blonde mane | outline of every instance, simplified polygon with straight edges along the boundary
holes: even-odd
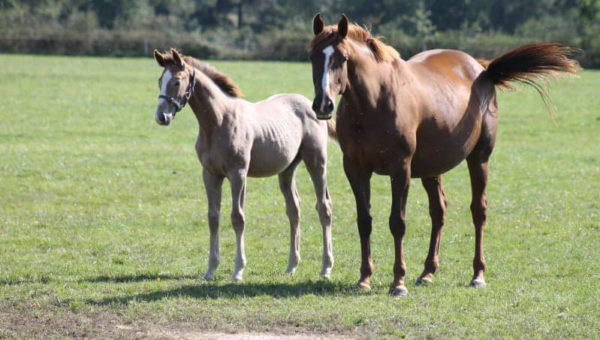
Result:
[[[378,62],[383,61],[392,61],[400,57],[399,52],[392,47],[384,43],[376,37],[372,36],[370,32],[356,24],[350,24],[348,27],[348,32],[346,38],[350,39],[356,42],[366,45],[373,54],[375,58]],[[323,29],[319,34],[314,37],[310,44],[310,49],[312,50],[325,41],[330,40],[339,40],[339,38],[336,25],[330,25],[323,28]],[[339,43],[344,44],[343,40]]]
[[[240,98],[243,97],[243,93],[239,87],[226,75],[222,73],[212,66],[206,63],[200,61],[190,56],[183,56],[183,59],[186,63],[202,72],[208,77],[227,95],[231,97],[236,97]],[[173,56],[169,53],[164,53],[165,62],[174,64]]]

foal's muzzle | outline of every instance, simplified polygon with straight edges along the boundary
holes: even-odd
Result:
[[[167,126],[170,124],[174,117],[174,113],[158,112],[155,115],[155,119],[158,124],[160,125]]]
[[[313,102],[312,109],[316,114],[318,119],[325,120],[331,119],[333,114],[334,106],[334,102],[328,96],[324,96],[318,95]]]

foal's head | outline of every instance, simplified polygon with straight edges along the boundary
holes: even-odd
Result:
[[[169,125],[176,115],[186,104],[193,91],[196,80],[195,77],[195,72],[193,68],[186,64],[182,57],[177,50],[171,49],[171,54],[162,54],[155,49],[154,56],[159,65],[164,68],[163,72],[158,80],[158,84],[160,91],[159,100],[155,115],[155,119],[159,125]]]
[[[310,57],[312,66],[315,97],[312,107],[319,119],[330,119],[333,115],[335,96],[345,93],[348,82],[348,62],[359,63],[361,59],[352,57],[360,55],[365,57],[361,60],[372,60],[378,62],[392,61],[399,57],[398,52],[390,46],[386,45],[371,35],[368,31],[357,25],[349,23],[347,18],[344,14],[337,25],[325,26],[319,12],[313,19],[313,31],[315,35],[310,45]]]

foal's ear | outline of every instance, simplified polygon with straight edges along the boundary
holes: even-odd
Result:
[[[171,49],[171,53],[173,57],[175,64],[180,66],[183,65],[183,59],[179,52],[176,49],[172,48]]]
[[[343,39],[346,37],[346,36],[348,32],[348,19],[343,13],[338,24],[338,34],[342,40]]]
[[[154,52],[154,57],[157,62],[161,67],[165,67],[166,63],[165,58],[159,51],[155,49]]]
[[[313,19],[313,31],[315,35],[317,35],[322,32],[324,27],[324,23],[321,16],[321,13],[317,13]]]

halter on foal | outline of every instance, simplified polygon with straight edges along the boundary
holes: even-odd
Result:
[[[344,169],[356,199],[358,228],[361,245],[361,275],[357,285],[368,290],[373,269],[370,248],[370,237],[372,226],[370,211],[370,177],[374,173],[391,176],[392,204],[389,224],[395,247],[394,279],[390,287],[390,293],[399,296],[407,294],[404,278],[406,271],[403,255],[402,239],[405,233],[405,208],[411,176],[421,178],[429,199],[429,210],[432,222],[431,240],[424,270],[417,280],[417,284],[431,282],[439,262],[439,249],[446,208],[446,197],[442,188],[441,175],[466,159],[471,179],[472,197],[471,209],[475,231],[475,252],[471,285],[484,286],[483,230],[486,219],[486,204],[485,188],[487,183],[488,161],[495,142],[498,115],[495,86],[509,86],[508,81],[518,80],[533,86],[546,98],[544,88],[534,81],[560,73],[575,73],[577,64],[568,58],[570,49],[557,44],[544,43],[522,46],[492,60],[486,68],[476,60],[463,52],[451,50],[433,50],[423,52],[404,62],[393,48],[384,44],[359,26],[348,24],[348,20],[344,15],[337,26],[325,26],[319,13],[313,20],[314,38],[311,43],[311,57],[315,95],[313,107],[320,119],[330,119],[333,113],[335,96],[342,95],[337,114],[337,135],[343,154]]]
[[[236,234],[236,247],[235,267],[231,278],[235,281],[242,280],[246,260],[244,242],[245,219],[243,208],[247,177],[264,177],[278,174],[281,191],[285,199],[286,211],[290,223],[291,237],[288,265],[285,273],[294,274],[300,260],[299,198],[295,182],[295,172],[298,164],[303,160],[311,177],[317,198],[316,206],[322,227],[323,236],[322,277],[329,278],[333,264],[333,256],[331,236],[332,210],[326,175],[328,131],[332,137],[335,133],[335,124],[318,120],[311,108],[311,101],[301,95],[281,94],[256,103],[251,103],[239,98],[242,92],[228,77],[213,68],[190,57],[183,57],[173,48],[169,54],[154,53],[155,59],[164,70],[159,80],[160,96],[154,119],[161,125],[169,125],[174,116],[188,101],[199,123],[199,133],[196,143],[196,151],[203,168],[203,179],[207,194],[210,237],[210,250],[207,270],[204,276],[207,280],[214,280],[219,260],[219,223],[222,183],[226,177],[231,183],[232,199],[231,221]]]

